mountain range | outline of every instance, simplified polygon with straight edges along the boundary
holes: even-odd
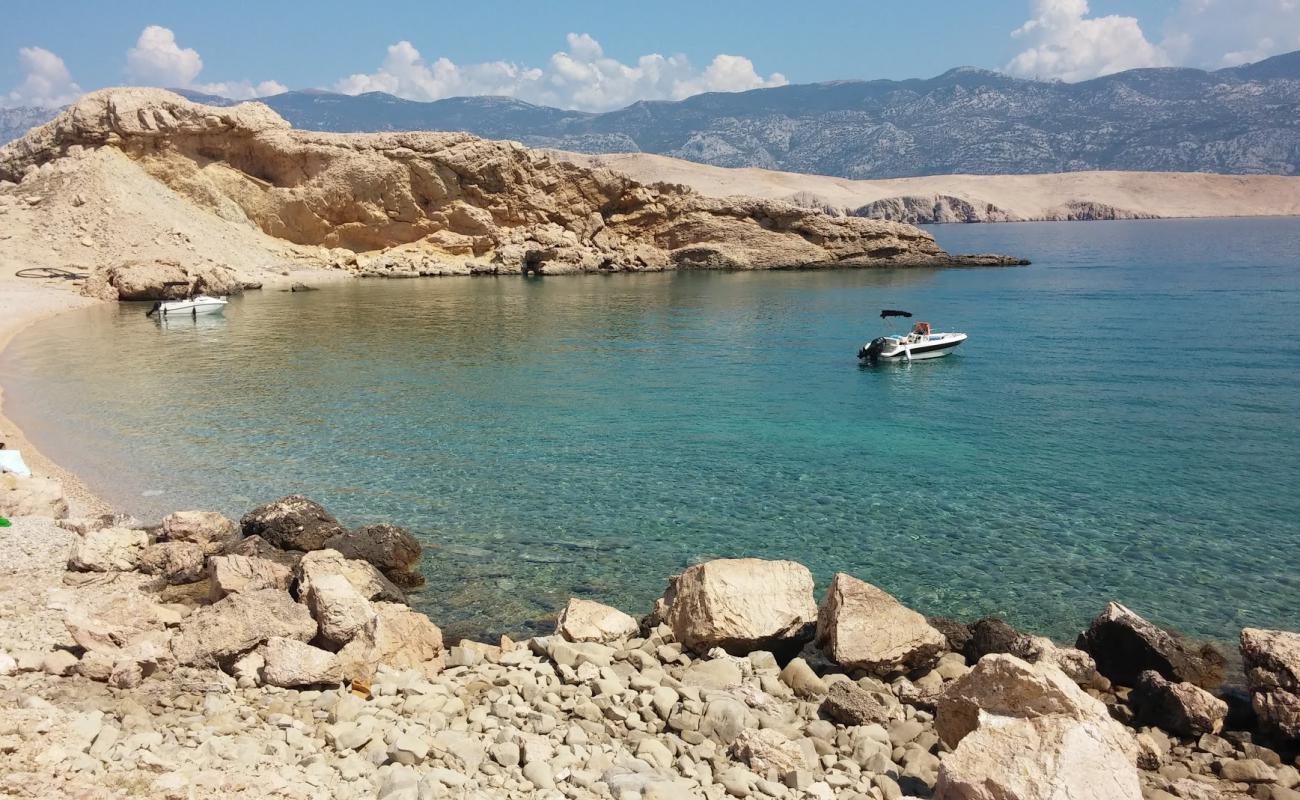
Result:
[[[504,97],[461,97],[421,103],[378,92],[351,96],[315,90],[295,91],[261,99],[296,127],[323,131],[462,130],[489,138],[518,140],[528,145],[587,153],[639,152],[665,155],[717,166],[752,167],[862,179],[951,174],[1020,174],[1102,170],[1174,171],[1290,175],[1300,173],[1300,55],[1299,51],[1247,65],[1214,71],[1185,68],[1135,69],[1077,83],[1029,80],[973,68],[956,68],[932,79],[841,81],[695,96],[679,101],[643,101],[612,112],[592,113],[538,106]],[[29,108],[15,123],[0,109],[0,140],[14,136],[33,117]],[[206,104],[230,104],[230,100],[191,92],[181,93]]]

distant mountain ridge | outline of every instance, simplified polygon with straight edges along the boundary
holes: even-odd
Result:
[[[503,97],[465,97],[418,103],[378,92],[351,96],[313,90],[288,92],[261,100],[299,128],[347,132],[402,130],[464,130],[484,137],[514,139],[529,145],[589,153],[645,152],[727,167],[752,167],[862,179],[951,174],[1033,174],[1090,170],[1195,171],[1240,174],[1300,174],[1300,55],[1299,51],[1247,65],[1210,72],[1185,68],[1138,69],[1072,84],[1021,79],[981,69],[957,68],[930,79],[843,81],[694,96],[680,101],[645,101],[600,114],[543,107]],[[231,101],[185,92],[189,97],[212,105]]]

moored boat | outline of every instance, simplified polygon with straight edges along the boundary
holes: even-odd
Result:
[[[224,297],[216,297],[200,294],[183,300],[155,302],[152,308],[145,314],[150,317],[156,313],[162,318],[178,316],[194,316],[221,313],[229,301]]]
[[[868,364],[875,364],[882,361],[908,361],[946,356],[968,338],[967,334],[959,332],[934,332],[928,322],[916,322],[908,334],[881,336],[862,346],[858,353],[859,359]],[[881,318],[887,320],[892,317],[913,317],[910,312],[892,309],[881,310]]]

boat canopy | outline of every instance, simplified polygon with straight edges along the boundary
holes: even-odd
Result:
[[[911,312],[901,310],[887,309],[881,310],[880,317],[883,319],[891,317],[904,317],[909,318],[913,316]]]

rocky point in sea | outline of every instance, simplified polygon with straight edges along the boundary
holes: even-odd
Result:
[[[592,598],[573,598],[558,612],[555,633],[522,641],[447,641],[434,621],[405,604],[421,548],[408,531],[390,526],[350,529],[308,497],[290,496],[252,509],[238,522],[209,511],[178,511],[150,528],[120,517],[70,518],[56,483],[7,477],[0,489],[0,513],[16,518],[0,535],[7,557],[0,566],[0,793],[10,797],[552,798],[817,798],[981,800],[1171,800],[1175,798],[1300,799],[1296,755],[1300,726],[1300,634],[1251,628],[1240,635],[1247,686],[1223,689],[1223,653],[1163,629],[1116,602],[1103,610],[1070,648],[989,618],[969,623],[922,616],[880,588],[848,574],[837,574],[819,603],[809,570],[796,562],[733,558],[703,562],[670,579],[664,595],[641,620]]]

